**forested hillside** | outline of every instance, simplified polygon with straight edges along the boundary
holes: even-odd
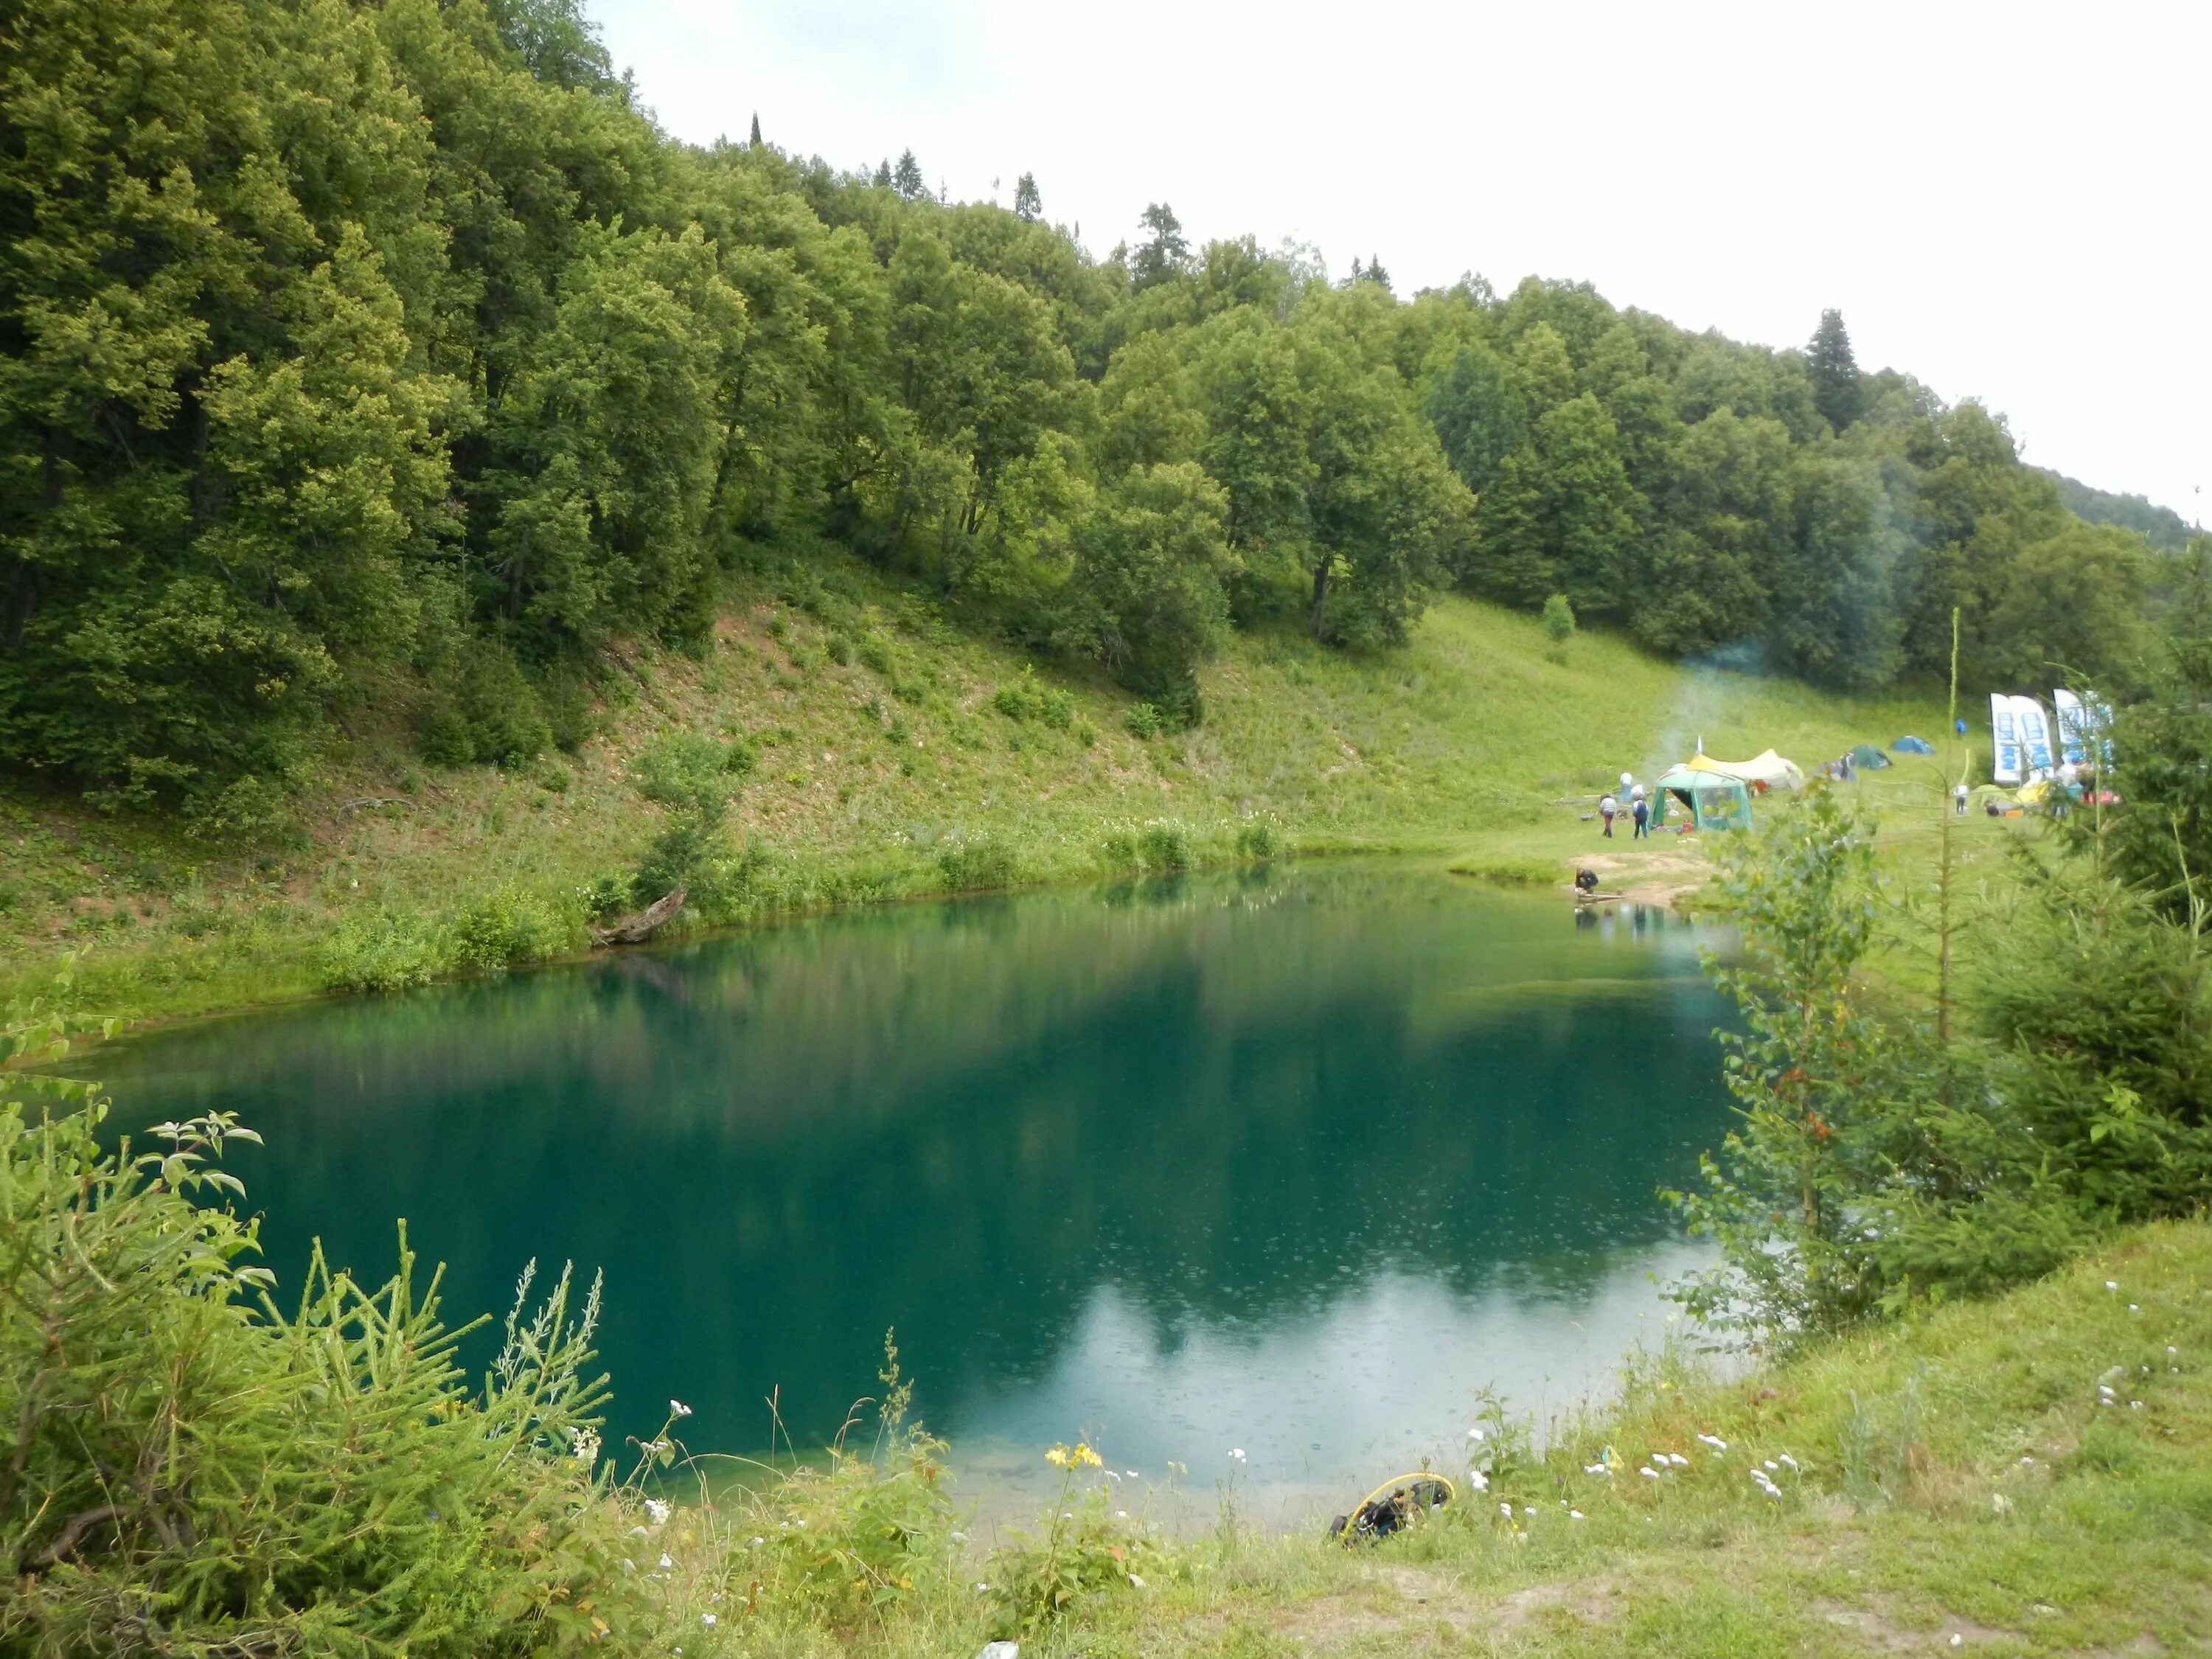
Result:
[[[2142,495],[2118,494],[2099,489],[2058,472],[2046,471],[2057,485],[2065,507],[2089,523],[2117,526],[2140,532],[2154,550],[2179,551],[2185,546],[2191,532],[2188,525],[2176,511],[2154,503]]]
[[[1451,585],[1534,609],[1553,597],[1664,653],[1737,647],[1818,684],[1868,690],[1936,671],[1960,605],[1968,685],[2043,684],[2054,663],[2094,674],[2125,659],[2155,573],[2139,536],[2075,518],[2050,477],[2021,465],[2002,420],[1972,402],[1949,408],[1901,373],[1862,374],[1834,313],[1802,354],[1692,334],[1572,283],[1530,280],[1501,298],[1480,278],[1402,301],[1378,261],[1332,285],[1311,253],[1231,240],[1190,247],[1168,206],[1148,209],[1143,240],[1099,259],[1045,217],[1050,198],[1025,175],[1012,210],[932,199],[914,157],[850,173],[756,142],[698,151],[659,135],[568,0],[26,0],[0,37],[0,765],[64,779],[104,803],[179,808],[201,831],[249,833],[277,820],[330,733],[402,718],[430,761],[514,760],[582,738],[613,647],[705,640],[724,574],[849,551],[928,581],[956,617],[1048,658],[1094,659],[1175,723],[1201,718],[1194,667],[1230,629],[1283,614],[1346,648],[1393,646],[1433,591]]]

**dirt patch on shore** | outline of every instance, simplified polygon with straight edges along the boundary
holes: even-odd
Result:
[[[1568,861],[1570,883],[1574,870],[1590,869],[1601,877],[1600,896],[1634,903],[1670,905],[1704,885],[1712,874],[1712,867],[1699,853],[1671,848],[1662,851],[1627,848],[1582,854]]]

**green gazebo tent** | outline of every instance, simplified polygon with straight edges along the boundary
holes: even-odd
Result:
[[[1751,825],[1750,793],[1747,785],[1738,778],[1680,764],[1662,775],[1654,784],[1652,820],[1655,828],[1664,824],[1670,809],[1686,813],[1697,830],[1747,830]]]

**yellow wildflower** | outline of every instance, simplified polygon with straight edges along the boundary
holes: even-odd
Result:
[[[1054,1467],[1064,1468],[1069,1467],[1070,1455],[1068,1449],[1064,1444],[1055,1444],[1045,1453],[1046,1461]]]
[[[1077,1468],[1102,1468],[1103,1459],[1085,1443],[1079,1443],[1068,1457],[1071,1466]]]

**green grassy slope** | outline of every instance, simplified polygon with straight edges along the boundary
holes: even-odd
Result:
[[[64,951],[84,946],[80,1000],[135,1017],[173,1015],[313,994],[332,927],[366,910],[448,915],[502,884],[556,889],[629,866],[659,819],[631,787],[625,763],[655,732],[678,726],[757,741],[762,757],[732,816],[734,836],[767,849],[778,905],[908,896],[944,889],[945,849],[986,839],[1011,854],[1017,881],[1081,879],[1099,873],[1107,836],[1159,818],[1181,824],[1199,861],[1233,858],[1239,824],[1264,820],[1296,851],[1369,848],[1462,854],[1507,868],[1569,856],[1595,836],[1559,797],[1592,795],[1623,769],[1647,776],[1704,738],[1715,755],[1747,754],[1772,744],[1808,766],[1856,741],[1939,732],[1942,714],[1923,700],[1843,700],[1788,682],[1662,663],[1604,635],[1583,635],[1553,653],[1534,620],[1456,597],[1438,603],[1403,650],[1358,657],[1285,633],[1239,635],[1206,676],[1206,723],[1182,735],[1140,740],[1126,731],[1127,696],[1104,684],[1065,682],[1076,711],[1064,729],[997,712],[993,694],[1031,671],[1019,653],[958,633],[915,597],[849,572],[835,592],[735,599],[705,655],[633,659],[605,712],[605,732],[580,751],[516,769],[424,768],[386,733],[342,748],[307,807],[304,842],[261,854],[190,846],[150,825],[105,820],[55,793],[0,786],[0,993],[36,983]]]

